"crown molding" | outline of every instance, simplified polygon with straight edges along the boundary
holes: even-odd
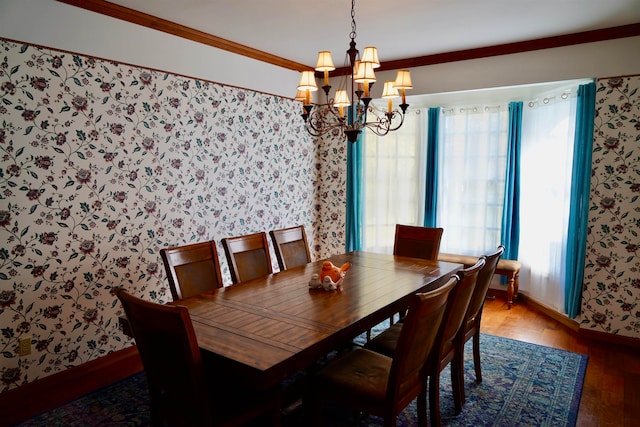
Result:
[[[297,71],[311,71],[311,67],[228,40],[188,27],[125,7],[102,0],[57,0],[57,1],[125,21],[160,31],[210,46],[281,67]]]
[[[627,25],[523,41],[435,54],[383,62],[378,71],[412,68],[445,63],[520,53],[526,52],[629,37],[640,36],[640,22]],[[57,1],[167,33],[274,65],[297,71],[312,71],[313,69],[309,66],[274,55],[160,18],[102,0],[57,0]],[[351,74],[347,67],[341,67],[332,72],[333,76]]]
[[[640,23],[562,35],[483,47],[441,53],[397,60],[386,61],[375,71],[393,70],[411,68],[497,56],[582,44],[636,36],[640,36]],[[331,73],[335,75],[342,75],[351,73],[348,67],[342,67]]]

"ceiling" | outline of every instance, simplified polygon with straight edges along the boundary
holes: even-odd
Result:
[[[357,0],[355,7],[357,46],[361,51],[366,46],[373,45],[378,48],[380,61],[401,60],[449,52],[507,44],[640,23],[640,0],[404,0],[400,2],[389,0]],[[125,7],[310,67],[314,67],[318,50],[331,50],[336,67],[345,64],[344,53],[348,47],[351,22],[349,0],[147,0],[109,0],[113,4]]]

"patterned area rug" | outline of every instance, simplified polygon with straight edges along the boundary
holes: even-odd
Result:
[[[465,349],[465,379],[466,403],[461,413],[456,416],[454,412],[449,367],[441,373],[441,406],[443,426],[547,426],[552,427],[575,426],[588,356],[566,351],[484,334],[481,337],[481,348],[483,383],[476,383],[472,359],[471,340]],[[19,424],[19,426],[149,426],[149,403],[144,374],[140,373],[80,398],[72,402]],[[329,409],[325,420],[331,427],[346,426],[382,426],[382,420],[372,415],[358,421],[339,408]],[[397,419],[397,426],[417,426],[416,405],[414,400]],[[355,341],[364,341],[362,336]]]

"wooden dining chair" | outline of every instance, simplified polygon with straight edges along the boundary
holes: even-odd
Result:
[[[443,233],[443,228],[435,228],[396,224],[396,228],[393,253],[394,255],[425,259],[430,260],[436,260],[438,256],[441,241]]]
[[[223,282],[216,245],[214,241],[203,242],[161,249],[160,252],[165,268],[171,291],[174,301],[218,288],[223,287]]]
[[[467,341],[473,338],[473,359],[477,383],[482,381],[480,354],[480,331],[482,312],[484,306],[484,302],[498,263],[505,250],[504,246],[500,245],[494,252],[485,255],[485,264],[478,274],[476,285],[469,304],[461,330],[462,339],[458,340],[460,358],[464,363],[464,346]],[[465,404],[464,375],[464,367],[462,367],[462,374],[460,378],[460,395],[461,403]]]
[[[413,295],[408,305],[408,311],[398,337],[396,354],[391,357],[363,348],[357,348],[330,362],[311,377],[309,385],[306,403],[310,406],[309,422],[320,425],[322,419],[323,403],[330,400],[339,405],[345,405],[353,409],[382,417],[384,421],[384,426],[396,426],[396,416],[410,403],[418,397],[418,421],[420,426],[426,426],[426,382],[424,367],[435,341],[445,310],[449,294],[455,287],[458,280],[457,276],[452,276],[445,285],[431,292]]]
[[[233,283],[239,283],[265,276],[273,272],[266,233],[260,232],[252,234],[241,236],[222,239],[222,242],[229,267],[231,278]]]
[[[443,228],[435,228],[407,225],[396,224],[395,238],[394,242],[393,255],[432,260],[437,260],[441,240],[443,233]],[[388,319],[391,326],[395,321],[395,314]],[[397,314],[400,319],[406,314],[401,312]],[[367,341],[371,336],[370,329],[367,333]]]
[[[303,225],[299,226],[269,231],[273,244],[278,264],[281,271],[298,266],[304,265],[311,262],[311,257],[306,235],[305,229]]]
[[[235,426],[263,417],[268,424],[280,425],[280,393],[276,390],[261,391],[253,389],[247,384],[225,378],[224,368],[210,364],[205,366],[187,307],[159,304],[145,301],[132,295],[120,287],[116,292],[131,326],[138,351],[142,360],[150,397],[152,426]]]
[[[451,291],[442,323],[440,325],[433,351],[425,368],[426,373],[429,379],[429,405],[431,422],[432,426],[440,426],[441,422],[440,409],[440,372],[451,362],[451,378],[456,414],[462,410],[461,394],[459,389],[461,382],[463,363],[459,351],[460,330],[476,284],[479,272],[486,262],[482,256],[475,265],[459,271],[456,275],[459,280],[458,285]],[[365,344],[364,348],[389,356],[395,357],[399,350],[398,344],[403,322],[395,324]]]

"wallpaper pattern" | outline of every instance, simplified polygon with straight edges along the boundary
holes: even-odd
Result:
[[[138,295],[161,303],[170,299],[159,251],[162,247],[212,239],[217,242],[226,283],[230,282],[220,238],[304,223],[315,260],[344,251],[346,184],[346,146],[335,134],[315,142],[301,130],[300,105],[292,100],[167,73],[0,39],[0,241],[0,391],[5,391],[129,346],[117,327],[116,317],[122,312],[112,290],[119,285],[131,288]],[[640,333],[638,231],[640,227],[639,188],[640,77],[599,80],[594,143],[590,227],[584,283],[582,327],[637,337]],[[19,357],[19,339],[31,338],[32,353]]]
[[[597,80],[597,87],[589,219],[582,306],[582,327],[604,332],[640,338],[640,88],[640,76]]]
[[[117,316],[123,312],[112,290],[122,285],[145,299],[163,302],[171,299],[159,250],[163,247],[214,239],[218,244],[221,265],[227,285],[230,281],[220,238],[301,224],[306,227],[314,259],[343,251],[345,167],[343,150],[331,146],[342,143],[329,137],[316,148],[312,139],[301,130],[300,104],[292,100],[167,73],[0,39],[0,155],[0,364],[1,392],[132,345],[117,328]],[[19,339],[30,338],[31,355],[19,356]]]

